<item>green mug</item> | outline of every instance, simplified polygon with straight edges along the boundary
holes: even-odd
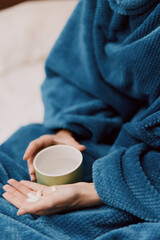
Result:
[[[83,157],[81,152],[77,149],[71,146],[67,145],[55,145],[46,148],[42,150],[36,155],[34,159],[33,164],[35,170],[37,181],[38,183],[50,186],[55,185],[68,184],[83,181]]]

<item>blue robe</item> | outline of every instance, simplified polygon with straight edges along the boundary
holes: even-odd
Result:
[[[45,63],[46,78],[41,88],[45,111],[43,124],[31,124],[20,128],[5,142],[0,147],[0,187],[4,185],[10,177],[18,180],[29,179],[26,161],[21,159],[30,141],[44,134],[54,134],[60,129],[66,128],[72,131],[76,139],[87,147],[83,153],[84,161],[84,181],[93,182],[99,196],[104,204],[100,206],[47,216],[38,216],[32,215],[16,216],[17,209],[2,197],[3,191],[1,187],[0,192],[0,239],[7,239],[24,240],[29,238],[33,240],[87,239],[108,240],[118,239],[139,240],[160,240],[160,234],[160,92],[160,5],[158,0],[80,0],[50,53]]]

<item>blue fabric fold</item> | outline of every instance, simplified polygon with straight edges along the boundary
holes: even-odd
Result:
[[[160,108],[160,98],[159,98],[146,110],[147,114],[144,112],[136,116],[134,120],[129,123],[124,124],[115,142],[112,146],[108,155],[96,161],[93,165],[93,178],[97,191],[105,203],[131,213],[140,218],[147,221],[153,222],[159,221],[159,205],[160,199],[159,174],[160,166],[159,159],[160,155],[159,151],[160,147],[160,139],[156,132],[157,127],[159,130]]]
[[[119,14],[130,15],[136,15],[140,14],[144,12],[149,8],[152,7],[155,2],[159,2],[156,0],[151,0],[153,1],[145,0],[108,0],[112,9]]]
[[[160,202],[160,151],[160,73],[159,69],[160,57],[160,4],[156,1],[143,0],[139,1],[87,0],[80,0],[52,49],[45,63],[46,78],[41,86],[42,98],[44,105],[44,124],[35,124],[22,127],[0,146],[0,185],[3,186],[10,177],[20,180],[29,178],[26,162],[22,160],[23,153],[30,141],[44,134],[53,134],[64,128],[71,130],[78,141],[87,147],[83,153],[84,163],[84,181],[89,182],[93,181],[98,194],[103,203],[101,206],[64,213],[38,217],[29,215],[19,217],[16,215],[17,209],[1,197],[4,191],[0,188],[0,239],[27,239],[32,236],[32,239],[85,239],[95,239],[100,240],[104,239],[135,240],[159,240],[160,236],[159,222]]]

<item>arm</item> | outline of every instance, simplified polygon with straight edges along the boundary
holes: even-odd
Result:
[[[54,129],[60,129],[64,128],[84,137],[91,138],[97,142],[103,140],[104,136],[115,128],[120,127],[121,123],[120,118],[116,116],[109,106],[94,95],[94,88],[87,87],[87,83],[92,81],[92,77],[93,69],[88,64],[93,61],[92,56],[92,49],[87,53],[87,49],[91,41],[85,42],[87,38],[81,39],[83,32],[82,24],[84,26],[84,18],[86,21],[86,15],[84,11],[84,4],[89,4],[91,1],[80,1],[78,5],[48,58],[46,64],[46,79],[42,86],[42,94],[45,107],[45,115],[44,122],[47,127]],[[32,213],[47,214],[67,210],[71,210],[73,206],[77,209],[85,207],[88,207],[103,204],[96,191],[93,183],[77,183],[76,185],[72,184],[71,186],[60,186],[61,192],[59,188],[53,195],[53,199],[52,206],[48,206],[48,201],[44,199],[33,206],[31,203],[26,206],[26,199],[27,189],[23,191],[22,186],[12,181],[8,181],[12,187],[8,185],[3,187],[6,192],[3,196],[9,201],[20,209],[25,208],[25,211],[19,212],[18,214]],[[108,122],[113,120],[113,126],[112,130],[107,128]],[[91,22],[85,32],[91,31]],[[45,187],[32,182],[31,184],[35,184],[40,188]],[[86,51],[81,48],[81,44],[86,47]],[[18,194],[21,188],[23,196]],[[55,193],[57,197],[57,201],[55,203]],[[95,74],[94,78],[97,82],[97,77]],[[86,52],[88,56],[83,56]],[[57,205],[61,206],[56,209]],[[71,37],[73,41],[69,41]],[[80,48],[76,48],[78,44]],[[94,80],[93,82],[92,87],[94,86]],[[87,22],[89,24],[89,18]],[[19,184],[25,184],[23,182]],[[66,197],[64,199],[64,193]],[[99,126],[97,130],[97,125]]]
[[[87,50],[91,43],[87,38],[83,38],[84,33],[83,32],[85,26],[85,34],[90,34],[92,27],[88,20],[90,16],[85,12],[84,8],[87,8],[86,4],[90,4],[90,1],[80,1],[69,20],[51,52],[45,64],[46,78],[41,88],[45,111],[44,118],[44,125],[48,128],[55,130],[68,129],[73,135],[64,138],[58,134],[51,136],[43,136],[32,142],[27,149],[23,159],[28,160],[28,165],[31,178],[34,182],[35,178],[33,163],[32,165],[35,154],[43,148],[55,144],[69,144],[83,151],[86,148],[77,143],[75,139],[80,140],[79,136],[85,138],[91,139],[95,142],[101,142],[107,140],[111,143],[113,140],[113,136],[112,131],[117,132],[121,125],[122,121],[121,119],[113,109],[94,94],[97,87],[97,75],[92,76],[93,70],[97,66],[93,66],[93,69],[89,66],[89,62],[96,65],[92,57],[93,53],[93,49]],[[86,84],[89,82],[93,83],[91,85],[92,89]],[[94,78],[96,78],[96,83],[94,87]],[[107,126],[112,124],[112,128]],[[94,8],[92,13],[94,15]]]
[[[101,142],[108,139],[112,142],[113,132],[116,132],[121,127],[122,121],[118,114],[98,96],[97,92],[103,92],[104,86],[101,85],[105,82],[100,77],[98,67],[95,59],[92,38],[92,27],[95,10],[95,6],[89,1],[80,1],[74,11],[57,41],[50,53],[46,61],[45,67],[46,73],[46,78],[41,87],[43,101],[45,109],[44,122],[45,126],[52,129],[60,129],[65,128],[80,136],[93,140],[95,142]],[[113,128],[108,128],[109,124]],[[90,12],[86,10],[90,8]]]
[[[63,186],[58,186],[58,190],[54,193],[50,193],[50,188],[39,184],[28,182],[24,182],[18,183],[12,180],[8,182],[13,186],[11,187],[5,184],[4,189],[6,192],[3,196],[21,210],[17,214],[22,215],[28,213],[32,213],[40,215],[54,213],[69,210],[100,205],[104,203],[109,206],[129,213],[143,220],[151,222],[159,221],[160,201],[160,186],[159,182],[160,162],[160,155],[159,151],[160,147],[160,96],[153,104],[142,113],[137,115],[135,119],[129,123],[124,124],[117,139],[108,155],[96,160],[93,165],[93,183],[80,183]],[[30,191],[31,188],[33,191],[42,190],[47,191],[46,198],[43,199],[34,204],[26,203],[27,195]],[[48,203],[50,198],[54,198],[49,206]],[[19,197],[19,190],[22,191],[23,196]],[[23,187],[22,185],[26,185],[27,189]]]

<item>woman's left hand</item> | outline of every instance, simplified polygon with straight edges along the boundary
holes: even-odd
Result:
[[[61,212],[68,211],[75,209],[81,209],[81,208],[97,206],[102,204],[102,202],[98,195],[96,191],[93,183],[81,182],[72,184],[60,185],[56,185],[56,191],[52,191],[52,187],[50,187],[33,182],[23,180],[19,182],[11,178],[8,182],[10,185],[7,184],[2,187],[6,191],[3,195],[3,197],[19,209],[17,215],[31,214],[42,215],[48,215]],[[35,202],[27,202],[28,197],[28,193],[37,194],[37,191],[41,191],[43,197]]]

